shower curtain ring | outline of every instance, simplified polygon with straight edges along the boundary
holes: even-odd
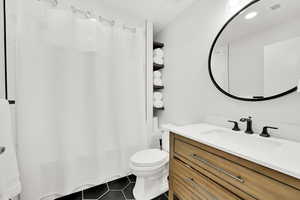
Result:
[[[85,13],[86,18],[91,18],[92,17],[92,13],[90,11],[86,11],[86,15]]]
[[[116,21],[115,23],[115,20],[110,20],[105,18],[101,16],[98,16],[98,20],[101,22],[109,23],[111,26],[115,25]]]

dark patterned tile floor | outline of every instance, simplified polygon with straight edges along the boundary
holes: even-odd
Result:
[[[108,184],[101,184],[103,185],[96,186],[83,191],[82,197],[84,198],[82,199],[97,199],[101,197],[101,196],[109,191],[109,189],[107,185]]]
[[[75,193],[62,197],[55,199],[58,200],[82,200],[82,192],[78,192],[76,193]]]
[[[108,184],[109,190],[122,190],[127,187],[130,183],[130,181],[128,177],[124,177],[110,182]]]
[[[126,199],[134,199],[133,193],[133,189],[135,185],[135,183],[130,183],[123,191]]]
[[[103,184],[87,189],[81,192],[79,192],[66,196],[55,199],[57,200],[134,200],[133,191],[134,186],[135,184],[136,178],[134,175],[130,175],[126,177],[125,177]],[[168,200],[168,194],[166,191],[166,193],[152,200]]]

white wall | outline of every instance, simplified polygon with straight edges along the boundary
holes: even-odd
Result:
[[[289,135],[289,137],[300,138],[300,112],[300,95],[295,93],[275,100],[264,102],[243,102],[228,98],[221,93],[215,88],[210,79],[208,73],[208,60],[209,50],[213,40],[219,30],[226,21],[228,14],[225,9],[227,1],[219,0],[201,0],[183,13],[165,29],[157,35],[157,40],[161,41],[165,43],[166,59],[165,75],[164,76],[166,88],[164,92],[166,108],[161,117],[161,123],[170,123],[183,124],[197,122],[204,120],[209,116],[225,117],[222,123],[226,124],[226,119],[233,119],[237,120],[242,116],[246,116],[251,115],[254,119],[254,126],[256,131],[260,131],[262,125],[274,125],[281,129],[277,132],[283,137]],[[247,81],[252,81],[250,76]]]

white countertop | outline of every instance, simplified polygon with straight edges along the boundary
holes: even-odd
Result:
[[[191,139],[223,151],[237,156],[275,170],[291,176],[300,179],[300,143],[292,141],[276,138],[265,138],[261,137],[257,134],[249,135],[241,131],[239,132],[235,132],[228,129],[208,124],[194,124],[183,126],[177,126],[169,124],[162,126],[163,129],[177,134]]]

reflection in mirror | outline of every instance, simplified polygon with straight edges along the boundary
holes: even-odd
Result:
[[[292,89],[297,85],[300,79],[300,0],[261,0],[247,8],[231,21],[219,37],[214,47],[211,57],[211,72],[214,80],[224,91],[236,97],[245,99],[266,98],[280,94]]]

